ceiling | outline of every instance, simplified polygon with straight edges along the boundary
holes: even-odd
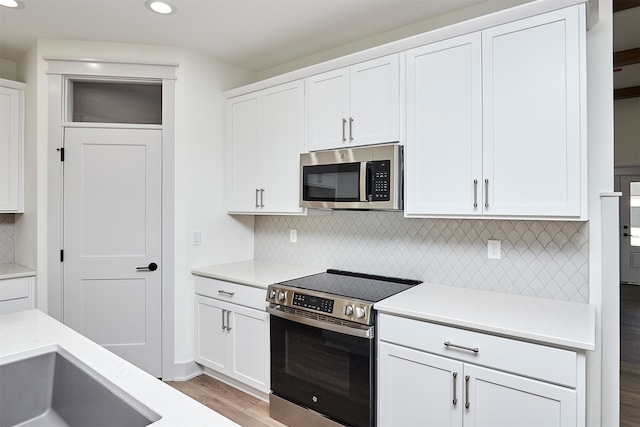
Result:
[[[164,16],[153,13],[146,8],[143,0],[21,0],[25,7],[21,9],[0,8],[0,58],[16,61],[40,38],[117,42],[187,47],[255,72],[261,71],[302,58],[444,15],[474,9],[481,12],[506,8],[531,0],[170,0],[177,8],[177,14]],[[640,49],[640,0],[614,0],[614,47],[615,52]],[[640,63],[619,67],[614,79],[615,89],[640,86]]]
[[[40,38],[120,42],[188,47],[229,63],[235,64],[252,71],[259,71],[438,16],[468,7],[505,8],[528,1],[518,0],[168,0],[177,7],[177,14],[165,16],[152,13],[145,7],[144,0],[21,0],[25,7],[21,9],[0,8],[0,57],[16,61]]]

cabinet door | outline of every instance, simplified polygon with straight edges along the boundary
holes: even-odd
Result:
[[[307,136],[307,147],[309,151],[347,147],[348,137],[349,92],[349,68],[343,68],[307,78]]]
[[[0,212],[23,212],[23,207],[23,124],[23,91],[0,86]]]
[[[228,186],[229,190],[227,195],[228,211],[233,213],[254,212],[260,208],[259,196],[262,183],[262,99],[261,92],[256,92],[227,100],[227,128],[228,170]]]
[[[514,426],[525,427],[537,427],[541,426],[550,427],[575,427],[577,423],[577,394],[576,390],[558,386],[469,364],[465,364],[465,376],[469,375],[468,386],[469,406],[465,413],[464,424],[468,427],[510,427]]]
[[[196,361],[212,369],[225,373],[228,368],[227,360],[228,346],[228,333],[223,327],[226,323],[226,304],[211,298],[196,296],[195,301],[196,329]]]
[[[405,215],[482,215],[483,194],[482,188],[482,96],[480,34],[475,33],[413,49],[407,52],[407,140],[405,150],[407,184],[406,188]]]
[[[484,138],[484,173],[488,188],[487,215],[579,216],[581,204],[581,158],[584,154],[581,148],[581,98],[584,94],[584,77],[582,73],[584,57],[584,31],[582,8],[575,7],[550,13],[491,28],[482,33],[483,66]]]
[[[399,95],[399,64],[398,55],[395,54],[355,65],[350,67],[349,88],[349,115],[347,119],[347,139],[350,145],[364,145],[399,141],[400,126]]]
[[[304,144],[304,81],[299,81],[263,90],[263,101],[264,105],[263,114],[264,143],[263,154],[263,186],[265,190],[262,195],[263,213],[300,213],[304,210],[299,207],[300,191],[299,155]]]
[[[379,342],[379,360],[378,415],[379,425],[384,427],[417,426],[462,426],[464,401],[463,390],[463,364],[459,362],[427,353],[383,342]]]
[[[270,388],[269,325],[269,313],[235,305],[230,306],[232,313],[229,325],[231,337],[231,363],[229,375],[250,386],[265,392],[269,392]]]

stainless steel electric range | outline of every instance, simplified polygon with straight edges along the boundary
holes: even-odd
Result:
[[[422,282],[415,280],[403,279],[334,270],[328,272],[270,285],[267,291],[268,310],[270,314],[271,374],[270,413],[273,418],[291,426],[375,426],[375,375],[376,347],[374,337],[376,316],[373,304]]]

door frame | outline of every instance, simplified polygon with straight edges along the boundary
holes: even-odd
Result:
[[[621,191],[621,181],[623,176],[640,175],[640,165],[635,167],[618,167],[614,168],[614,190],[618,192]],[[622,251],[620,251],[620,256],[622,256]],[[622,226],[622,221],[619,225]],[[620,210],[620,214],[623,212]]]
[[[175,180],[175,141],[176,69],[179,64],[152,64],[47,58],[48,90],[48,141],[47,174],[48,182],[47,205],[47,243],[46,282],[48,309],[48,315],[62,322],[63,286],[62,268],[60,260],[63,234],[63,194],[62,165],[59,149],[63,147],[64,128],[68,115],[70,82],[74,80],[94,80],[120,82],[140,81],[162,83],[162,89],[162,239],[162,270],[162,301],[161,305],[162,317],[162,380],[170,380],[176,378],[174,353],[175,343],[175,196],[173,189]]]

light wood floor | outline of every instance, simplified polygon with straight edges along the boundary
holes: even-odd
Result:
[[[640,427],[640,285],[621,285],[620,294],[620,419],[620,427]]]
[[[215,411],[244,427],[286,427],[285,425],[269,417],[268,403],[245,393],[206,375],[203,374],[188,381],[176,382],[167,382],[167,384],[182,392]]]
[[[620,320],[620,427],[640,427],[640,285],[621,285]],[[284,425],[270,418],[268,404],[258,399],[203,374],[191,380],[183,382],[167,382],[172,386],[244,427],[284,427]]]

